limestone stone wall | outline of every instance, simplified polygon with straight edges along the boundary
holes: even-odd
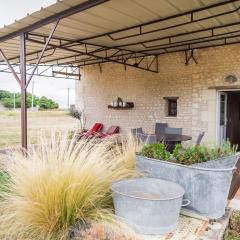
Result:
[[[166,122],[172,127],[182,127],[184,134],[193,136],[193,142],[201,131],[206,131],[205,141],[212,142],[216,141],[217,90],[207,88],[215,86],[227,86],[231,85],[224,80],[226,75],[233,73],[240,77],[240,45],[237,44],[228,46],[196,50],[195,54],[198,64],[192,63],[186,67],[184,52],[161,55],[159,57],[159,73],[153,73],[129,67],[125,71],[124,66],[114,63],[103,64],[101,73],[98,66],[88,66],[81,69],[82,79],[76,83],[76,106],[83,111],[86,119],[86,127],[90,126],[95,122],[103,122],[106,128],[111,125],[119,125],[124,133],[132,128],[141,127],[147,132],[154,133],[154,122]],[[166,101],[162,98],[174,96],[179,97],[178,102],[178,113],[177,117],[166,117]],[[125,101],[132,101],[136,106],[132,109],[128,110],[120,110],[108,109],[107,107],[116,97],[120,97]],[[240,82],[232,84],[232,88]]]

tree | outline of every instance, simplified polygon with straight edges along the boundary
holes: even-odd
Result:
[[[12,98],[13,96],[13,94],[8,91],[2,90],[0,90],[0,101],[7,98]]]
[[[58,104],[51,99],[48,99],[45,97],[44,96],[39,99],[37,96],[33,95],[33,105],[34,107],[39,106],[40,109],[55,109],[59,107]],[[13,108],[14,106],[14,102],[13,93],[4,90],[0,90],[0,100],[6,108]],[[16,93],[15,96],[15,106],[16,108],[20,108],[21,106],[21,95],[20,93]],[[26,104],[27,108],[30,108],[32,105],[32,94],[27,92],[26,99]]]
[[[5,98],[3,99],[2,100],[3,105],[5,108],[9,108],[10,109],[14,107],[14,105],[13,98]]]
[[[51,99],[49,99],[44,96],[40,98],[38,102],[39,108],[40,110],[49,109],[57,109],[59,107],[58,104]]]

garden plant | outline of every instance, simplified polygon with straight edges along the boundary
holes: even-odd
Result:
[[[161,160],[170,161],[185,165],[190,165],[192,164],[206,162],[210,160],[218,159],[224,157],[235,155],[237,152],[237,146],[231,146],[230,142],[228,141],[223,143],[222,147],[214,147],[205,145],[201,146],[189,146],[184,149],[182,149],[180,144],[176,144],[176,145],[172,153],[167,152],[167,145],[164,143],[160,143],[148,144],[144,146],[140,153],[140,155],[150,158]]]
[[[16,239],[21,240],[30,239],[38,240],[55,239],[86,239],[80,236],[96,231],[91,227],[95,224],[102,224],[115,227],[119,226],[124,227],[115,219],[114,214],[110,189],[111,184],[115,181],[136,176],[133,169],[134,157],[137,146],[133,140],[119,139],[108,139],[100,142],[96,139],[88,140],[83,140],[76,142],[74,137],[70,142],[66,133],[64,136],[53,135],[51,142],[43,137],[40,144],[30,150],[25,154],[22,152],[13,152],[9,160],[4,168],[4,172],[1,176],[1,182],[8,182],[5,186],[5,190],[1,192],[0,207],[0,239]],[[124,235],[126,240],[130,231],[126,230],[120,235],[119,240]],[[82,233],[83,226],[93,230]],[[107,236],[105,232],[103,236]],[[73,232],[78,233],[74,235]]]

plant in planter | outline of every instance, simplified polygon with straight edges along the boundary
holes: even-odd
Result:
[[[165,144],[161,143],[153,143],[155,144],[151,144],[145,145],[142,149],[141,154],[149,158],[159,159],[169,161],[171,157],[171,155],[167,150],[167,148]]]
[[[198,163],[201,163],[234,155],[237,153],[237,147],[235,146],[231,146],[230,142],[226,141],[222,146],[221,148],[217,147],[199,146],[189,146],[185,149],[182,152],[181,147],[181,145],[177,143],[171,155],[167,150],[167,146],[163,143],[157,143],[145,145],[140,153],[140,155],[150,158],[161,160],[170,161],[185,165],[190,165]]]
[[[185,190],[185,198],[189,199],[191,203],[187,208],[210,218],[219,218],[224,215],[229,191],[235,165],[239,155],[236,152],[237,147],[232,147],[230,143],[226,141],[221,148],[217,147],[201,146],[190,146],[183,150],[177,145],[172,154],[166,153],[168,151],[160,143],[153,145],[152,144],[144,146],[141,152],[136,155],[136,167],[138,171],[146,173],[150,177],[158,178],[179,183]]]

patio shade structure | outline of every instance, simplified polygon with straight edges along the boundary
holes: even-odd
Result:
[[[98,65],[101,71],[102,64],[109,62],[123,65],[125,69],[130,67],[158,74],[158,59],[161,55],[180,51],[185,52],[186,65],[191,59],[197,64],[197,60],[194,56],[195,49],[240,43],[240,0],[213,0],[209,1],[197,0],[180,1],[176,0],[92,0],[61,0],[48,7],[28,15],[22,19],[0,29],[0,72],[11,72],[19,84],[21,91],[22,147],[27,149],[27,123],[26,90],[34,75],[80,79],[80,68],[89,65]]]

